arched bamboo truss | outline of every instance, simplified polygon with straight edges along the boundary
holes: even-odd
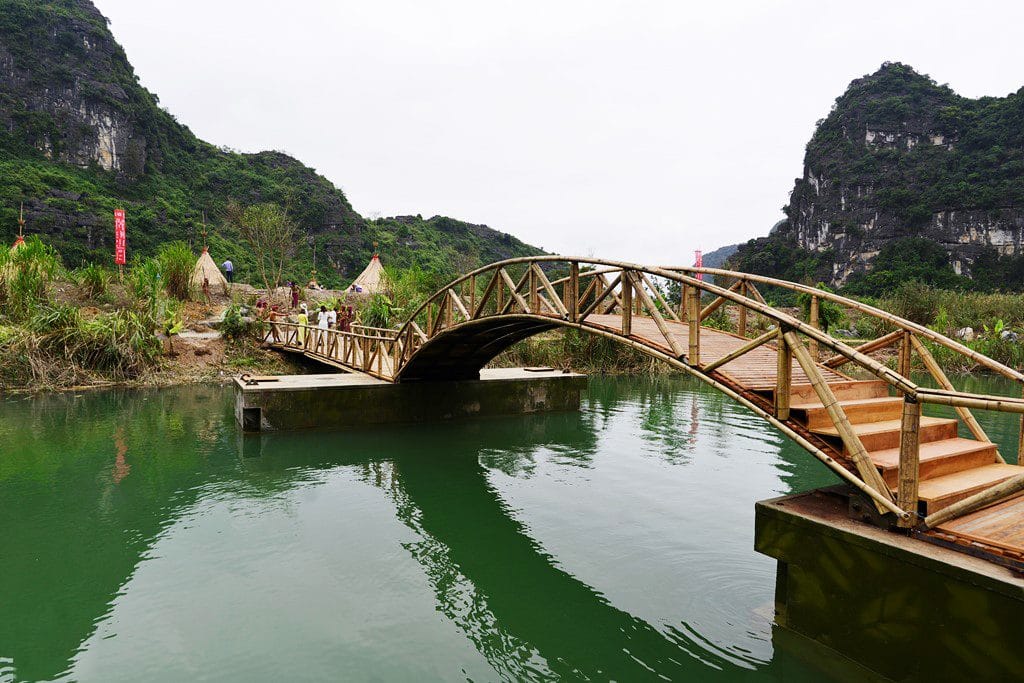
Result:
[[[429,298],[397,330],[355,326],[350,333],[275,322],[266,340],[277,347],[302,352],[327,364],[394,382],[474,378],[491,359],[516,342],[555,327],[571,327],[613,339],[685,371],[732,397],[801,445],[874,503],[879,512],[905,528],[931,529],[1024,492],[1024,468],[1008,465],[970,411],[990,410],[1024,415],[1024,397],[983,395],[957,390],[930,353],[928,345],[941,346],[1024,387],[1024,375],[930,329],[858,301],[812,287],[766,277],[718,269],[683,267],[654,267],[616,261],[556,256],[539,256],[501,261],[463,275]],[[979,463],[990,457],[976,483],[932,505],[920,492],[932,473],[942,471],[939,442],[953,449],[952,439]],[[856,346],[821,329],[817,320],[822,301],[880,320],[887,333]],[[758,288],[767,285],[810,297],[810,314],[805,321],[767,303]],[[723,306],[735,309],[736,333],[706,327],[707,318]],[[946,405],[956,410],[958,420],[922,417],[922,405]],[[921,387],[910,375],[915,356],[940,388]],[[681,289],[679,304],[670,303],[665,292],[672,282]],[[896,351],[895,368],[872,356]],[[956,436],[960,422],[972,439]]]

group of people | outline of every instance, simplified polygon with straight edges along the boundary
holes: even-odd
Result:
[[[346,306],[339,303],[335,305],[333,309],[328,309],[326,305],[321,305],[316,313],[316,326],[323,330],[333,329],[343,332],[350,332],[352,324],[355,320],[355,312],[353,306]],[[298,324],[305,325],[310,325],[310,315],[306,302],[299,305]]]

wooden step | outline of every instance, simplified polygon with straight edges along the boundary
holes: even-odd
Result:
[[[857,424],[852,425],[854,431],[860,439],[865,449],[870,452],[899,447],[900,439],[901,419]],[[958,420],[953,419],[930,417],[922,417],[920,421],[919,436],[920,443],[924,443],[957,437]],[[828,437],[838,438],[838,432],[833,425],[812,429],[813,433]]]
[[[919,476],[922,481],[961,471],[996,463],[996,444],[961,438],[952,438],[920,444],[920,463]],[[886,483],[894,490],[898,485],[899,447],[869,452],[870,459],[878,466]]]
[[[851,380],[843,382],[830,382],[829,386],[836,398],[841,401],[884,397],[888,396],[888,386],[884,381],[878,380],[865,381]],[[796,404],[821,403],[811,384],[793,384],[791,388],[791,396],[790,400],[791,406]]]
[[[893,420],[902,418],[903,399],[899,397],[876,397],[870,398],[847,400],[840,400],[839,404],[843,409],[849,421],[854,424],[861,423]],[[800,412],[797,416],[810,429],[832,426],[832,421],[823,405],[818,401],[791,405],[791,410]]]
[[[921,482],[919,486],[919,500],[922,514],[930,514],[1012,477],[1024,473],[1024,467],[1008,464],[994,463],[941,476]]]

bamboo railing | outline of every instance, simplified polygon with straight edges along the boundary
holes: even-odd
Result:
[[[556,256],[513,258],[486,266],[455,279],[427,300],[397,330],[353,326],[351,333],[273,322],[267,341],[301,351],[343,368],[363,372],[388,381],[398,381],[416,365],[418,352],[456,330],[496,324],[498,318],[576,328],[615,339],[698,377],[765,418],[872,500],[880,513],[893,514],[901,526],[930,528],[948,517],[917,519],[920,452],[917,434],[922,404],[952,406],[976,440],[990,442],[971,410],[987,410],[1024,414],[1024,390],[1013,396],[985,396],[957,390],[941,370],[925,344],[941,346],[1024,387],[1024,375],[926,327],[834,293],[772,278],[718,269],[644,266],[625,262]],[[904,397],[897,492],[894,496],[871,462],[822,373],[822,368],[841,368],[850,365],[887,383],[893,392]],[[790,421],[791,369],[794,358],[809,380],[840,436],[848,464],[841,463],[809,439]],[[722,374],[723,366],[773,342],[778,356],[774,405],[766,405]],[[820,307],[824,300],[878,320],[895,329],[856,347],[820,329]],[[746,341],[723,358],[702,363],[701,323],[722,306],[737,308],[737,336]],[[808,321],[802,320],[767,304],[757,285],[775,287],[810,296]],[[1021,489],[994,486],[988,496],[972,496],[970,505],[953,505],[956,515],[996,495],[997,500]],[[910,375],[915,355],[941,389],[922,388]],[[661,339],[653,339],[633,334],[638,318],[652,321]],[[899,361],[894,369],[870,355],[896,346]],[[678,310],[671,305],[658,282],[680,286]],[[618,315],[614,328],[587,321],[595,315]],[[681,321],[687,325],[684,344],[670,328]]]

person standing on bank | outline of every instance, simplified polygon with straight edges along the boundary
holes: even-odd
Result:
[[[224,269],[228,283],[233,283],[233,275],[234,267],[232,261],[229,259],[222,264],[222,268]]]

